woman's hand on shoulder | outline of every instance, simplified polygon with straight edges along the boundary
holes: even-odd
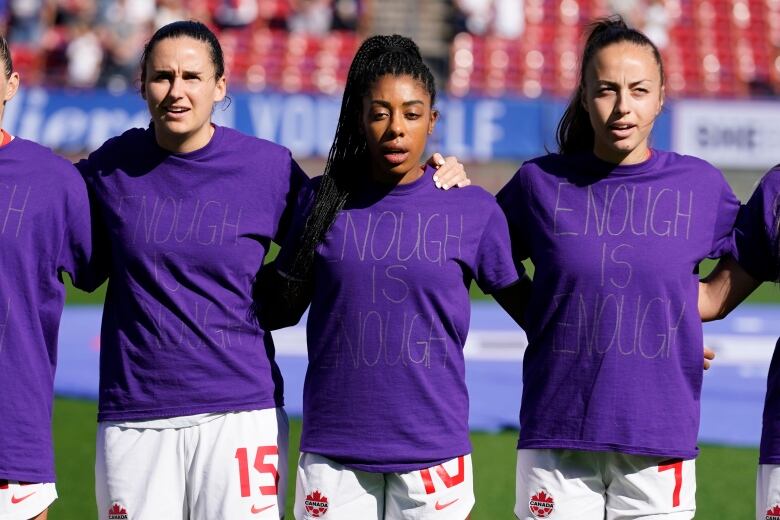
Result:
[[[454,186],[461,187],[469,186],[471,182],[467,175],[463,164],[458,161],[456,157],[452,156],[444,157],[438,153],[434,153],[426,162],[437,170],[433,177],[433,179],[437,187],[446,190]]]

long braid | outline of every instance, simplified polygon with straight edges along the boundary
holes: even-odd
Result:
[[[364,41],[354,57],[348,74],[335,136],[311,213],[308,218],[289,273],[293,279],[308,281],[311,277],[316,248],[330,228],[352,193],[359,177],[367,174],[370,164],[365,136],[361,130],[363,98],[377,79],[385,75],[401,76],[408,75],[421,82],[431,96],[431,105],[435,99],[435,86],[433,76],[423,61],[417,46],[411,39],[397,35],[372,37]],[[286,288],[286,298],[295,298],[300,288],[300,283],[289,282]]]

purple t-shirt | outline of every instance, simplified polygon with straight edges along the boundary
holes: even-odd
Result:
[[[741,208],[734,232],[735,244],[734,255],[741,267],[757,280],[770,281],[777,280],[780,273],[778,266],[778,258],[780,254],[778,250],[778,225],[780,225],[780,167],[775,167],[766,174],[745,206]],[[778,340],[769,369],[763,419],[763,427],[760,450],[760,464],[780,464],[780,340]]]
[[[285,235],[288,204],[292,209],[299,191],[308,181],[286,148],[218,126],[208,145],[192,153],[172,154],[158,147],[152,129],[133,129],[109,141],[77,165],[85,177],[105,228],[105,242],[110,250],[109,282],[102,323],[98,420],[152,419],[202,413],[262,409],[282,405],[282,379],[276,364],[271,336],[257,327],[249,316],[251,283],[272,240]]]
[[[338,216],[315,257],[314,292],[307,323],[309,363],[304,386],[304,415],[301,451],[320,454],[356,469],[374,472],[400,472],[429,467],[471,451],[468,430],[468,403],[463,352],[470,318],[469,284],[474,279],[485,292],[493,292],[517,281],[518,275],[512,260],[506,219],[492,196],[478,187],[442,191],[434,187],[430,168],[418,181],[388,189],[367,183]],[[280,264],[282,271],[289,260],[283,253]],[[303,221],[304,208],[296,221]]]
[[[51,425],[54,374],[56,369],[58,328],[64,303],[65,291],[60,272],[67,271],[76,285],[89,289],[93,288],[88,282],[88,263],[91,253],[89,201],[86,188],[78,173],[69,162],[41,146],[19,137],[0,149],[0,322],[0,479],[36,482],[53,482],[55,478]]]
[[[509,220],[516,260],[530,258],[535,266],[532,300],[527,315],[529,345],[524,358],[519,448],[552,448],[622,452],[627,454],[695,458],[702,370],[702,330],[697,307],[698,283],[697,264],[706,257],[718,257],[730,251],[730,236],[739,203],[720,172],[704,161],[654,149],[651,158],[640,164],[614,167],[590,154],[566,156],[552,154],[525,163],[497,197]]]

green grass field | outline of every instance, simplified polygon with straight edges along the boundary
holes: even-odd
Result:
[[[93,489],[94,438],[96,406],[94,402],[57,399],[55,405],[54,427],[57,458],[59,499],[52,508],[50,516],[53,520],[87,520],[96,518]],[[752,518],[754,508],[753,495],[757,449],[702,446],[701,454],[697,461],[698,488],[697,495],[698,513],[696,518],[707,520],[735,520]],[[476,432],[471,434],[474,447],[475,488],[477,504],[472,516],[473,520],[513,519],[515,446],[516,432],[493,434]],[[747,300],[755,303],[780,302],[780,291],[774,284],[764,284]],[[68,289],[68,304],[100,304],[106,291],[104,286],[91,295]],[[300,420],[291,420],[291,468],[297,458],[297,447],[300,434]],[[472,294],[475,299],[489,298],[472,285]],[[702,264],[702,273],[707,273],[714,265],[714,261]],[[292,478],[288,489],[294,489]],[[288,519],[293,517],[288,507]]]
[[[102,303],[105,293],[106,286],[105,284],[93,293],[90,294],[74,289],[69,282],[65,284],[68,285],[67,304],[98,304]],[[764,283],[753,293],[748,297],[747,301],[754,303],[780,303],[780,289],[775,284],[769,283]],[[489,299],[490,297],[486,295],[478,288],[476,284],[471,284],[471,291],[472,298],[479,300]],[[715,265],[715,261],[705,259],[700,268],[702,276],[710,272]],[[524,262],[529,275],[533,276],[533,265],[529,262]],[[277,252],[277,248],[273,243],[269,257],[275,256]]]
[[[55,403],[54,425],[57,462],[59,499],[50,510],[51,520],[88,520],[96,518],[93,488],[94,439],[96,406],[94,402],[58,399]],[[753,510],[753,492],[757,449],[749,449],[703,446],[697,462],[698,486],[697,496],[698,510],[697,518],[705,520],[737,520],[751,518]],[[473,433],[476,506],[472,516],[473,520],[513,519],[515,446],[516,432],[503,432],[498,434]],[[291,440],[290,467],[293,468],[298,455],[296,448],[300,437],[300,420],[291,420]],[[290,478],[289,490],[294,489],[294,480]],[[288,518],[292,518],[291,508],[288,508]]]

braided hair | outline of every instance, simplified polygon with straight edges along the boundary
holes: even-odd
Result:
[[[556,134],[560,153],[565,155],[588,151],[592,151],[595,143],[595,134],[587,112],[584,107],[585,79],[587,70],[595,55],[602,49],[613,44],[627,42],[642,47],[648,47],[651,51],[659,68],[661,87],[665,82],[665,77],[663,65],[659,50],[646,35],[639,31],[628,27],[624,20],[619,16],[613,16],[608,18],[600,19],[591,24],[581,59],[578,85],[566,109],[557,126]]]
[[[352,61],[346,81],[337,128],[314,204],[299,242],[290,271],[291,278],[304,281],[310,280],[316,248],[330,228],[355,188],[359,176],[363,176],[370,166],[366,139],[362,129],[363,98],[379,78],[386,75],[397,76],[409,76],[420,82],[430,96],[432,106],[435,101],[435,84],[431,71],[424,63],[417,45],[411,39],[398,35],[381,35],[371,37],[363,42]],[[287,283],[287,296],[294,297],[296,292],[295,284]]]

